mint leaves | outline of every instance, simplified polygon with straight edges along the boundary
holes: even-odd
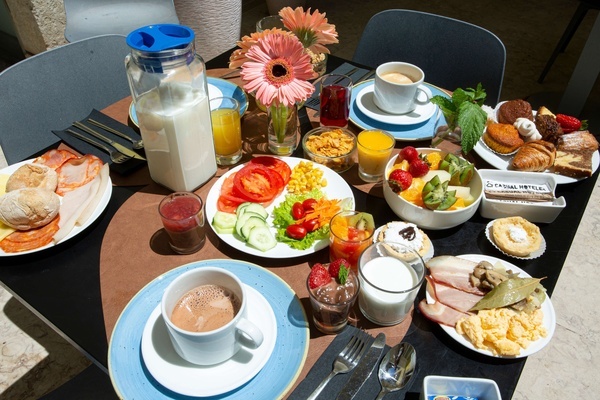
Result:
[[[471,88],[463,89],[459,88],[454,91],[451,99],[439,95],[432,97],[431,102],[439,106],[448,124],[449,129],[453,130],[459,126],[461,130],[461,147],[464,154],[466,154],[472,150],[483,133],[487,116],[486,112],[481,107],[486,97],[485,91],[480,82],[475,89]]]

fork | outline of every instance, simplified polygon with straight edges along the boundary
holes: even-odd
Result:
[[[127,135],[117,130],[103,124],[93,119],[89,118],[88,121],[89,122],[94,125],[102,129],[112,133],[131,142],[134,149],[140,149],[144,148],[143,141],[141,140],[136,140],[131,138]]]
[[[112,162],[116,164],[120,164],[125,162],[131,158],[131,157],[120,152],[116,150],[113,150],[104,145],[74,131],[66,128],[66,132],[72,135],[101,149],[108,153]]]
[[[314,400],[321,392],[333,377],[341,373],[347,373],[355,368],[367,348],[365,345],[368,336],[364,331],[360,330],[353,335],[344,349],[339,353],[334,361],[333,368],[331,372],[310,395],[307,400]]]

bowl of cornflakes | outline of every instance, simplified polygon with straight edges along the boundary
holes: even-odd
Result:
[[[321,126],[310,131],[303,137],[302,144],[305,158],[328,167],[336,172],[341,173],[349,169],[355,164],[357,141],[356,136],[349,130],[345,128],[326,126]]]

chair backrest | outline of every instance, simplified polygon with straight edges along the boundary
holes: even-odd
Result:
[[[93,108],[101,109],[130,95],[124,60],[130,49],[121,35],[105,35],[72,43],[46,51],[17,63],[0,73],[0,143],[9,165],[24,160],[38,150],[42,151],[58,143],[59,138],[52,133],[52,129],[64,129],[74,122],[87,116]]]
[[[450,90],[459,88],[475,87],[480,81],[487,93],[486,105],[495,106],[499,100],[503,80],[506,57],[506,50],[500,39],[490,31],[469,23],[442,16],[410,10],[393,9],[376,13],[368,22],[359,41],[352,60],[375,69],[380,64],[391,61],[402,61],[418,65],[425,73],[425,82]]]
[[[178,24],[179,20],[176,13],[173,0],[64,0],[66,19],[65,37],[68,41],[72,42],[86,38],[107,34],[113,34],[126,35],[138,28],[147,25],[169,23]]]

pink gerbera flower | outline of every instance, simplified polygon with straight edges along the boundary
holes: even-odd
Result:
[[[312,15],[309,9],[305,12],[301,6],[294,9],[290,7],[285,7],[278,13],[282,18],[285,27],[294,33],[306,48],[310,49],[313,53],[330,53],[325,45],[338,43],[337,35],[335,25],[329,24],[325,13],[320,13],[317,9]]]
[[[248,60],[242,64],[241,77],[245,84],[244,89],[255,94],[256,98],[264,105],[280,104],[288,107],[305,100],[314,92],[314,86],[308,80],[315,77],[310,58],[304,51],[304,47],[294,35],[271,34],[265,35],[247,50],[245,56]]]
[[[294,33],[277,28],[273,28],[271,29],[267,29],[262,32],[255,32],[248,36],[244,36],[241,40],[236,43],[240,48],[236,50],[231,54],[229,64],[229,68],[233,69],[238,68],[245,62],[248,61],[246,54],[249,49],[258,42],[258,40],[269,34],[294,35],[292,34]]]

